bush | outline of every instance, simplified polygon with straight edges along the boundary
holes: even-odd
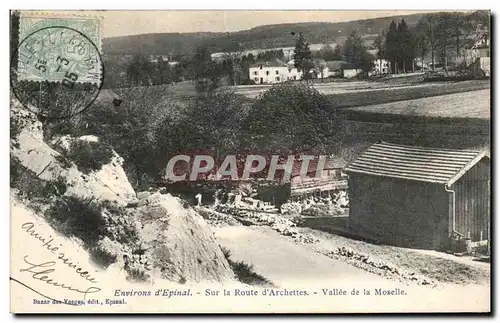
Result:
[[[82,199],[72,196],[65,196],[55,202],[45,214],[48,221],[56,230],[68,236],[73,236],[79,238],[89,246],[93,245],[104,235],[106,227],[106,222],[102,214],[101,206],[91,199]]]
[[[111,162],[113,156],[113,152],[111,148],[107,145],[103,143],[97,142],[92,142],[81,140],[77,140],[72,143],[66,157],[67,157],[76,164],[79,170],[87,174],[93,171],[97,171],[101,169],[103,165],[107,164]]]
[[[17,138],[21,132],[22,128],[22,126],[18,119],[15,117],[11,117],[10,120],[10,137],[12,145],[16,148],[19,148],[19,143],[17,140]]]
[[[231,254],[230,250],[226,248],[219,245],[220,248],[223,254],[227,261],[228,259],[229,261]]]
[[[47,181],[39,178],[37,174],[22,165],[16,157],[10,156],[10,187],[18,189],[20,195],[32,201],[43,199],[49,199],[55,196],[61,196],[65,194],[67,187],[65,179],[60,176],[55,181]]]
[[[261,95],[252,106],[243,125],[246,141],[244,145],[247,149],[256,151],[288,154],[309,152],[314,153],[336,153],[339,148],[342,137],[342,129],[343,119],[332,106],[329,99],[312,87],[302,84],[293,84],[288,82],[275,85]]]
[[[241,83],[241,85],[256,85],[256,83],[251,79],[244,79]]]
[[[250,265],[241,261],[239,262],[235,262],[230,259],[231,255],[230,250],[224,247],[219,245],[220,248],[224,256],[230,265],[236,277],[240,282],[251,285],[267,286],[271,287],[274,285],[269,280],[262,276],[256,273],[253,269],[253,265]]]
[[[110,266],[111,264],[115,263],[117,259],[116,255],[111,253],[107,250],[99,246],[97,246],[89,248],[89,253],[96,264],[102,267],[102,268],[106,268]]]
[[[66,168],[66,169],[71,167],[72,165],[71,161],[68,158],[61,154],[62,155],[56,155],[54,158],[60,163],[61,167]]]
[[[272,286],[272,284],[269,280],[253,271],[253,265],[250,265],[241,261],[237,262],[229,261],[233,271],[240,282],[251,285],[268,286]]]

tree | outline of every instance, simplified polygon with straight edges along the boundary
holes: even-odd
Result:
[[[489,44],[490,30],[490,23],[491,25],[490,16],[490,12],[486,10],[479,10],[481,11],[476,11],[468,15],[467,19],[470,24],[476,26],[476,27],[473,33],[474,37],[475,44]]]
[[[263,153],[283,154],[284,155],[308,152],[317,153],[336,153],[340,147],[342,139],[342,118],[331,105],[328,98],[313,88],[304,84],[281,83],[264,92],[251,107],[247,117],[244,121],[244,146],[249,149]]]
[[[473,29],[471,22],[466,15],[456,12],[452,12],[450,19],[451,26],[451,31],[455,40],[455,45],[457,60],[458,61],[462,55],[461,54],[462,42],[465,41]]]
[[[253,54],[251,53],[250,52],[247,56],[247,58],[250,64],[256,63],[255,62],[255,58]]]
[[[242,121],[246,114],[244,98],[227,90],[220,90],[208,93],[204,96],[197,96],[186,108],[179,120],[173,120],[169,114],[165,116],[157,128],[155,135],[157,146],[156,156],[160,156],[161,167],[165,167],[169,159],[176,154],[189,151],[202,151],[211,150],[217,159],[228,154],[234,154],[240,145]]]
[[[207,47],[199,46],[196,51],[192,60],[192,70],[193,78],[195,82],[195,87],[198,94],[205,94],[213,91],[219,87],[219,84],[222,77],[222,69],[220,65],[216,62],[211,59],[211,54]]]
[[[438,37],[438,30],[439,26],[438,23],[438,18],[436,14],[426,14],[421,18],[417,24],[417,29],[421,31],[425,38],[425,43],[426,43],[431,54],[432,70],[436,69],[435,68],[435,52],[437,47]]]
[[[377,58],[379,61],[379,65],[381,68],[382,64],[382,59],[385,58],[386,55],[385,50],[385,38],[383,34],[381,32],[374,41],[373,44],[374,47],[377,51]],[[382,73],[382,69],[378,72]]]
[[[420,54],[421,60],[421,66],[423,72],[424,70],[424,58],[428,51],[428,41],[427,36],[425,30],[425,26],[419,23],[418,23],[415,29],[415,47],[416,53]]]
[[[302,78],[307,80],[310,76],[309,75],[310,70],[314,67],[312,56],[308,43],[303,34],[300,32],[296,42],[293,57],[294,61],[294,65],[300,73],[302,71]]]
[[[154,70],[153,65],[148,58],[142,55],[134,55],[131,62],[127,65],[126,73],[129,84],[133,86],[150,85],[153,83],[153,72]]]
[[[159,56],[157,62],[157,71],[156,84],[167,84],[171,83],[172,79],[172,73],[169,62],[164,60],[162,56]]]
[[[412,71],[415,69],[413,64],[414,60],[415,52],[415,38],[413,33],[409,29],[404,19],[404,17],[398,25],[397,35],[399,46],[399,59],[401,62],[403,72],[406,72],[409,64],[412,64]]]
[[[331,45],[326,44],[317,52],[316,57],[319,58],[323,59],[326,61],[331,61],[342,60],[342,56],[340,50],[340,46],[336,46],[334,50]]]
[[[327,64],[325,60],[320,58],[320,59],[317,58],[313,60],[314,66],[314,70],[316,74],[316,75],[320,75],[322,82],[325,77],[324,72],[327,66]]]
[[[229,81],[230,85],[235,85],[240,83],[240,81],[242,70],[242,62],[241,53],[237,52],[229,53],[224,54],[223,59],[221,63],[221,68],[224,73],[229,77]]]
[[[437,14],[437,34],[436,32],[438,42],[438,46],[441,52],[442,61],[444,62],[445,71],[448,71],[448,47],[453,34],[453,20],[451,12],[442,12]]]
[[[391,72],[397,74],[398,72],[397,63],[399,55],[399,49],[398,38],[397,25],[395,21],[393,20],[390,25],[389,29],[386,35],[386,55],[390,62],[391,66]]]
[[[341,52],[341,47],[340,45],[336,45],[335,49],[334,50],[334,55],[333,60],[343,60],[343,56]]]
[[[365,47],[361,38],[357,32],[352,32],[348,37],[345,42],[343,48],[343,52],[344,58],[347,62],[352,64],[357,69],[362,69],[365,75],[373,68],[373,61],[374,57],[369,54],[366,47]]]
[[[178,115],[180,108],[172,104],[164,90],[158,87],[141,87],[132,89],[116,89],[116,94],[123,100],[119,107],[112,104],[102,104],[96,105],[84,111],[81,116],[80,128],[77,132],[81,135],[91,134],[97,136],[116,150],[119,155],[123,157],[125,162],[124,167],[135,188],[143,189],[149,187],[146,179],[155,177],[158,172],[156,161],[158,157],[155,153],[156,142],[154,134],[159,125],[159,121],[163,120],[167,114],[173,118]]]

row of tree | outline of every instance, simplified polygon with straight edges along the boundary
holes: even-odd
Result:
[[[420,62],[419,67],[423,69],[423,63],[427,55],[431,56],[431,67],[435,69],[437,58],[447,71],[449,64],[449,59],[453,54],[456,64],[460,64],[464,55],[463,50],[489,37],[489,12],[462,13],[458,12],[427,13],[420,19],[415,27],[410,29],[403,18],[400,22],[392,21],[386,33],[380,33],[373,43],[373,47],[377,49],[377,58],[382,59],[387,59],[391,64],[392,73],[415,71],[415,58],[419,58]]]

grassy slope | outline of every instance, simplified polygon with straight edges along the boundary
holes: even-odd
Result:
[[[471,91],[467,92],[429,97],[413,100],[408,100],[390,103],[352,108],[351,111],[356,111],[397,114],[418,115],[433,117],[456,117],[471,118],[490,119],[490,91],[486,88],[485,90]]]
[[[454,82],[433,84],[429,86],[419,87],[415,87],[393,88],[382,90],[367,91],[362,93],[340,93],[329,96],[333,106],[339,108],[344,108],[366,106],[398,101],[404,101],[436,96],[455,93],[479,90],[490,89],[490,80],[473,80],[475,81]]]

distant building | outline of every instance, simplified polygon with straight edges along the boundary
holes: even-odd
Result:
[[[362,69],[357,68],[352,64],[348,63],[344,63],[341,65],[342,73],[342,77],[345,78],[353,78],[357,77],[363,73]]]
[[[347,63],[344,61],[339,61],[328,61],[326,62],[328,70],[328,74],[327,77],[341,77],[342,75],[342,65]]]
[[[372,75],[384,75],[389,73],[390,71],[390,64],[388,60],[384,59],[375,59],[373,62],[373,69],[371,72]]]
[[[297,67],[296,69],[294,60],[291,60],[287,62],[288,71],[287,80],[299,80],[301,79],[303,74],[302,71],[298,71]]]
[[[303,73],[294,66],[294,60],[291,60],[286,63],[277,60],[273,62],[258,62],[250,66],[249,71],[249,78],[257,84],[274,84],[287,81],[293,81],[302,79]],[[324,61],[317,61],[315,66],[309,72],[313,78],[327,78],[330,74],[327,62],[323,60]]]
[[[324,168],[317,173],[318,164],[318,160],[310,160],[309,167],[306,176],[300,176],[301,164],[294,165],[294,169],[292,170],[290,186],[291,188],[291,197],[293,201],[305,197],[318,197],[330,195],[333,191],[340,190],[346,191],[347,187],[347,175],[342,171],[348,163],[341,157],[329,157],[325,162]]]
[[[249,67],[249,78],[258,84],[273,84],[280,83],[286,81],[300,80],[302,77],[302,72],[298,71],[293,65],[293,61],[289,62],[288,64],[280,61],[276,61],[272,62],[258,62]]]
[[[350,207],[349,228],[361,236],[384,243],[405,247],[441,250],[448,250],[455,239],[462,240],[469,237],[472,242],[490,239],[490,159],[486,151],[458,150],[399,145],[386,143],[378,143],[373,145],[352,163],[347,166]]]
[[[258,84],[273,84],[282,82],[288,79],[289,72],[287,64],[282,62],[276,61],[274,62],[258,62],[249,67],[249,78]]]
[[[160,57],[163,57],[161,58],[165,61],[169,61],[168,60],[169,55],[167,54],[157,55],[159,54],[153,54],[155,55],[150,55],[150,61],[153,62],[157,62]]]
[[[168,61],[169,66],[171,67],[175,66],[179,64],[179,62],[173,61],[169,61],[168,59],[168,55],[150,55],[150,62],[153,63],[157,63],[159,58],[162,57],[162,58],[166,64]]]
[[[314,60],[314,67],[311,71],[313,79],[314,78],[320,79],[324,78],[328,78],[329,70],[327,62],[323,59],[316,59],[318,60]]]

